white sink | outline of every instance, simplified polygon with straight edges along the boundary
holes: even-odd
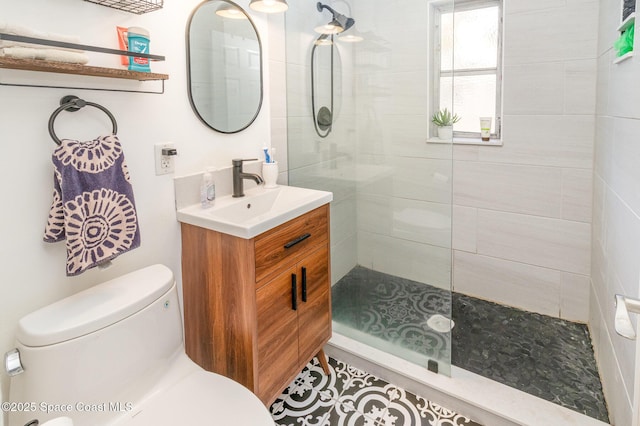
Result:
[[[179,221],[239,237],[249,239],[290,220],[332,201],[332,193],[328,192],[289,186],[279,186],[273,189],[266,189],[259,186],[245,191],[245,196],[240,198],[234,198],[230,195],[216,198],[213,206],[205,209],[199,205],[193,205],[177,210],[177,217]]]

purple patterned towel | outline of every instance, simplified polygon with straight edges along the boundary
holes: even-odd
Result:
[[[86,142],[64,140],[54,151],[52,157],[54,165],[54,182],[53,201],[50,211],[44,237],[44,242],[58,242],[66,239],[67,263],[66,272],[68,276],[78,275],[88,269],[106,262],[127,251],[139,247],[140,243],[139,226],[135,209],[133,191],[120,142],[114,134]]]

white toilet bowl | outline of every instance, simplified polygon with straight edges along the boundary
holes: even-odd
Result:
[[[121,426],[150,425],[170,426],[191,424],[249,426],[274,425],[267,409],[257,397],[243,386],[223,376],[205,371],[190,360],[185,353],[182,335],[182,324],[176,287],[172,272],[163,265],[154,265],[98,285],[29,314],[19,321],[17,335],[17,346],[23,371],[19,368],[11,379],[10,402],[35,403],[33,410],[9,413],[9,426],[22,426],[37,419],[40,425],[52,420],[49,426],[67,426],[63,417],[71,419],[73,426],[117,425]]]

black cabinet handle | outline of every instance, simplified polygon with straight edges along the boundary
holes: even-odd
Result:
[[[310,237],[311,237],[311,234],[309,233],[305,233],[307,234],[302,235],[287,243],[284,246],[285,249],[288,249],[292,247]]]
[[[301,283],[302,287],[301,292],[302,302],[307,302],[307,272],[306,267],[302,267],[301,270],[301,275],[302,275],[301,279]]]
[[[291,280],[292,310],[297,310],[297,279],[296,274],[291,274]]]

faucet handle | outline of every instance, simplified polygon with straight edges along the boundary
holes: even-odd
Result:
[[[255,158],[251,158],[253,159],[232,159],[232,165],[235,166],[241,166],[243,162],[248,161],[256,161],[259,159]]]

